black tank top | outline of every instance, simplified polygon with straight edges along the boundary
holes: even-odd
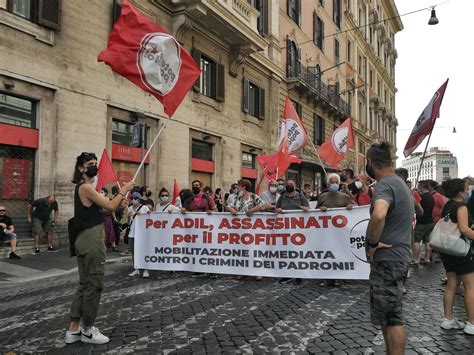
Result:
[[[79,187],[84,183],[82,182],[76,185],[74,199],[74,221],[77,229],[82,230],[91,228],[95,226],[103,223],[103,215],[101,207],[100,207],[94,203],[89,207],[85,207],[82,203],[79,196]]]

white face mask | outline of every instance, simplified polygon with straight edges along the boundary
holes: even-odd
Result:
[[[167,202],[169,201],[169,197],[167,196],[164,196],[160,197],[160,199],[161,201],[166,203]]]
[[[242,190],[241,191],[240,190],[238,194],[241,198],[244,194],[244,191]]]
[[[363,185],[364,184],[360,181],[356,181],[355,184],[355,185],[357,189],[361,189]]]
[[[276,193],[278,189],[277,187],[273,186],[272,185],[269,189],[270,192],[272,193]]]

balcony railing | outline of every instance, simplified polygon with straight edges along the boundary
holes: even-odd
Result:
[[[321,76],[313,72],[299,63],[293,67],[288,67],[287,74],[289,79],[295,78],[300,80],[305,83],[313,89],[321,98],[329,103],[342,113],[345,117],[350,116],[351,112],[351,106],[347,102],[340,98],[339,94],[332,88],[321,81]]]

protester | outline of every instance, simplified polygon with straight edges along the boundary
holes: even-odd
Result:
[[[353,199],[357,204],[359,206],[370,205],[372,200],[373,195],[373,191],[371,187],[368,187],[368,177],[362,174],[360,174],[355,177],[354,183],[356,187],[358,192],[354,195],[353,194]]]
[[[213,192],[211,187],[209,186],[205,186],[202,190],[204,194],[206,194],[208,198],[212,199],[214,202],[215,203],[214,193]],[[217,209],[217,206],[216,207]]]
[[[468,185],[466,181],[462,179],[455,178],[455,179],[445,181],[442,185],[445,196],[449,199],[442,211],[442,217],[448,216],[453,223],[456,223],[463,237],[471,241],[471,248],[466,256],[461,257],[448,255],[440,252],[440,256],[447,275],[447,285],[445,289],[443,300],[444,312],[444,318],[441,324],[442,329],[460,329],[464,328],[465,333],[474,335],[474,261],[473,248],[474,232],[471,228],[472,222],[472,218],[469,214],[465,203],[465,199],[468,194]],[[464,304],[466,311],[468,320],[465,325],[454,317],[453,310],[455,297],[461,282],[464,284]]]
[[[330,174],[327,178],[327,184],[329,187],[329,191],[323,193],[319,196],[318,201],[318,206],[317,208],[324,212],[329,208],[345,207],[350,210],[353,206],[354,202],[351,197],[347,194],[339,191],[340,178],[338,174]]]
[[[354,171],[351,169],[347,168],[342,170],[341,178],[342,182],[346,185],[349,192],[353,195],[357,194],[358,190],[358,189],[355,183],[354,176]]]
[[[303,192],[308,200],[309,201],[317,201],[317,196],[312,189],[310,184],[306,183],[303,188]]]
[[[214,196],[214,201],[216,205],[218,213],[219,212],[224,212],[224,202],[222,196],[222,190],[221,188],[217,188],[215,191]]]
[[[159,212],[167,212],[171,213],[174,212],[178,212],[181,210],[180,209],[172,204],[171,205],[169,191],[164,187],[160,189],[159,194],[159,202],[156,206],[156,211]]]
[[[252,186],[250,181],[246,179],[242,179],[238,181],[238,186],[239,192],[237,197],[232,204],[227,205],[226,210],[235,216],[239,212],[245,212],[247,216],[251,217],[253,213],[258,212],[262,210],[265,204],[263,200],[259,196],[254,193],[250,192],[251,186]]]
[[[201,190],[201,182],[198,180],[194,180],[192,183],[192,188],[193,196],[185,201],[183,203],[183,207],[181,210],[182,213],[186,213],[187,211],[196,212],[208,212],[210,215],[212,212],[217,210],[213,199],[211,198]]]
[[[423,210],[423,215],[416,218],[416,223],[414,231],[413,254],[413,258],[411,263],[414,267],[419,263],[420,251],[421,247],[419,243],[423,242],[425,249],[425,254],[424,259],[420,261],[423,264],[429,264],[431,259],[431,248],[429,244],[429,238],[434,226],[432,213],[435,203],[434,199],[429,190],[427,181],[421,181],[418,183],[421,199],[420,203]]]
[[[155,207],[155,204],[153,200],[151,199],[152,193],[151,189],[147,186],[145,185],[140,188],[141,201],[139,201],[143,204],[147,205],[150,211],[153,211]]]
[[[134,246],[136,234],[136,230],[134,221],[136,216],[139,215],[150,213],[148,205],[141,203],[141,196],[139,192],[133,192],[132,195],[131,205],[128,209],[129,225],[128,244],[129,248],[132,253],[132,263],[134,256]],[[140,269],[133,269],[135,270],[128,275],[132,277],[140,275]],[[142,278],[149,278],[149,270],[143,269]]]
[[[285,191],[285,179],[281,178],[277,178],[277,180],[278,186],[277,191],[280,195],[284,193]]]
[[[110,200],[98,193],[92,184],[93,179],[97,174],[97,156],[93,153],[82,153],[76,160],[72,182],[76,184],[74,198],[74,223],[75,229],[79,230],[75,244],[79,275],[79,285],[72,302],[70,313],[71,322],[65,336],[65,343],[70,344],[78,341],[95,344],[104,344],[109,342],[109,338],[101,333],[94,325],[98,310],[102,291],[104,284],[105,247],[104,240],[105,235],[104,231],[102,209],[114,211],[119,207],[126,194],[134,185],[133,180],[123,186],[120,192],[114,199]]]
[[[0,205],[0,235],[3,241],[10,241],[10,251],[8,255],[9,259],[21,259],[21,257],[16,254],[17,236],[14,232],[14,227],[12,219],[6,214],[7,210],[4,205]]]
[[[371,207],[371,213],[366,236],[367,253],[371,271],[369,277],[371,317],[373,324],[381,326],[386,346],[386,354],[404,354],[406,338],[402,307],[403,296],[402,292],[403,284],[407,276],[411,254],[411,224],[414,212],[413,199],[405,182],[395,174],[392,165],[392,154],[389,143],[384,142],[371,145],[367,152],[366,172],[372,178],[377,180]]]
[[[117,248],[122,240],[123,236],[123,226],[127,221],[128,217],[125,212],[125,208],[124,204],[127,203],[125,198],[122,203],[113,213],[113,221],[116,238],[115,244]],[[117,196],[120,192],[119,186],[115,185],[111,187],[112,198],[118,197]]]
[[[179,195],[176,200],[174,205],[180,209],[181,211],[183,202],[193,197],[193,192],[189,189],[182,189],[181,191],[180,189]]]
[[[439,185],[436,181],[432,180],[427,180],[429,191],[430,193],[433,197],[434,201],[434,205],[432,213],[433,221],[436,224],[441,217],[442,211],[447,201],[446,197],[442,195],[442,194],[438,192]]]
[[[57,202],[54,195],[51,195],[46,197],[35,200],[29,205],[28,214],[28,222],[32,224],[32,230],[35,248],[33,254],[38,255],[40,254],[39,243],[39,238],[43,233],[47,233],[48,245],[47,252],[56,252],[53,241],[53,233],[55,222],[57,219],[59,211]],[[54,209],[54,215],[51,219],[51,213]]]
[[[237,197],[238,191],[238,184],[236,183],[232,183],[228,193],[225,194],[224,201],[225,202],[224,207],[224,211],[226,206],[228,204],[234,203],[233,202],[233,200]]]
[[[102,211],[104,218],[105,240],[106,247],[107,246],[111,246],[113,251],[119,251],[117,247],[116,240],[116,236],[113,221],[113,212],[105,209]],[[102,187],[100,192],[104,197],[108,198],[108,190],[106,187]]]
[[[309,203],[306,197],[301,193],[296,192],[295,183],[293,180],[287,180],[285,186],[285,191],[279,198],[276,205],[276,213],[282,213],[286,210],[301,210],[306,212],[309,211]],[[278,282],[283,283],[288,283],[294,280],[299,285],[302,281],[301,279],[287,278],[283,278]]]
[[[262,193],[260,196],[264,203],[263,211],[264,210],[270,212],[274,212],[276,209],[276,204],[280,195],[277,191],[278,191],[278,183],[276,179],[271,179],[268,184],[268,190]]]

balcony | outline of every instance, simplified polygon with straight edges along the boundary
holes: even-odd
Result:
[[[290,89],[295,88],[307,93],[308,99],[312,98],[316,104],[329,112],[342,119],[351,115],[351,106],[338,95],[332,88],[321,81],[321,76],[313,72],[309,69],[298,63],[297,67],[289,67],[287,71],[288,80]]]

